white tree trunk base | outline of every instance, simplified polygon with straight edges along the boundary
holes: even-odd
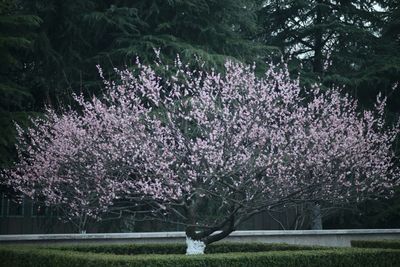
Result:
[[[205,243],[199,240],[194,240],[189,237],[186,237],[186,244],[187,246],[186,255],[195,255],[204,254],[205,247],[206,247]]]

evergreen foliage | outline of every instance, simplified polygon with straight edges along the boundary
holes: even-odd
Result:
[[[213,66],[222,66],[225,60],[229,56],[242,60],[254,60],[258,55],[267,54],[268,50],[265,46],[254,43],[250,38],[256,27],[255,8],[251,1],[226,0],[222,1],[208,0],[172,1],[157,0],[123,1],[97,1],[93,0],[75,1],[35,0],[24,2],[27,8],[43,19],[34,60],[40,67],[33,73],[35,77],[46,77],[41,84],[49,90],[50,98],[57,96],[63,99],[71,93],[67,90],[79,90],[85,92],[93,92],[93,87],[99,79],[95,65],[100,64],[105,70],[132,65],[138,55],[143,63],[151,63],[154,59],[154,49],[161,48],[166,61],[172,61],[177,53],[191,59],[195,53]]]
[[[26,76],[27,69],[31,67],[23,60],[28,52],[32,51],[34,35],[34,30],[41,24],[41,19],[36,16],[27,14],[22,11],[20,3],[13,0],[4,0],[0,2],[0,100],[0,167],[13,159],[14,155],[13,146],[15,141],[14,136],[15,133],[13,121],[17,121],[23,123],[26,119],[26,113],[20,111],[29,111],[33,109],[34,99],[32,89],[27,83]]]
[[[298,0],[286,0],[284,1],[264,1],[264,6],[259,12],[259,19],[262,26],[258,39],[268,44],[278,46],[286,57],[292,57],[294,63],[303,64],[303,81],[306,85],[321,82],[328,87],[332,85],[345,85],[348,90],[361,99],[362,104],[369,105],[380,90],[391,96],[391,88],[398,79],[400,63],[400,49],[398,39],[396,44],[396,24],[399,18],[397,1],[379,1],[343,0],[339,1],[325,0],[310,1]],[[396,103],[391,103],[393,109],[398,100],[391,98]]]

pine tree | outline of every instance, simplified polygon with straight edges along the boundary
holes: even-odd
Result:
[[[258,37],[265,42],[279,47],[285,56],[292,56],[303,64],[305,83],[313,83],[320,80],[327,85],[342,84],[354,87],[361,82],[367,71],[371,70],[369,61],[374,50],[381,41],[380,39],[382,28],[385,23],[381,1],[339,0],[341,1],[325,0],[310,1],[306,0],[287,0],[283,1],[266,1],[264,8],[259,12],[263,30]]]
[[[13,156],[14,134],[14,126],[13,121],[18,121],[21,123],[26,120],[26,115],[25,110],[32,110],[34,99],[32,91],[26,82],[25,75],[27,69],[32,67],[25,59],[25,55],[32,50],[32,42],[34,33],[34,29],[38,27],[41,21],[38,17],[24,13],[19,2],[12,0],[4,0],[0,2],[0,100],[0,136],[0,166],[6,164],[12,160]]]
[[[40,36],[37,41],[37,51],[33,60],[38,67],[32,75],[47,89],[41,99],[50,100],[56,105],[59,98],[63,99],[73,90],[88,92],[95,90],[98,79],[96,64],[102,65],[106,71],[116,67],[131,66],[138,55],[143,62],[150,63],[155,59],[154,49],[160,48],[165,60],[170,62],[179,54],[189,61],[193,59],[195,54],[214,67],[221,67],[228,56],[243,61],[252,61],[264,58],[270,51],[269,47],[255,43],[251,38],[256,29],[255,1],[216,0],[192,0],[188,1],[174,0],[104,1],[87,0],[79,1],[34,0],[24,1],[27,9],[43,19]]]

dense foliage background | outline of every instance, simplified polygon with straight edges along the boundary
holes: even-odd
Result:
[[[85,0],[78,1],[35,0],[0,0],[0,167],[9,166],[15,157],[14,142],[14,121],[26,125],[30,115],[39,116],[45,105],[57,107],[73,104],[70,97],[72,92],[81,92],[87,95],[96,94],[101,91],[101,85],[95,65],[100,64],[110,77],[113,67],[130,66],[138,55],[145,63],[151,63],[155,56],[154,48],[161,48],[164,62],[172,61],[178,53],[188,62],[198,55],[211,67],[220,68],[227,57],[250,63],[254,61],[261,65],[270,60],[287,59],[294,74],[301,72],[302,85],[309,86],[316,82],[321,83],[327,88],[334,86],[344,86],[344,90],[358,99],[363,107],[369,108],[380,91],[388,97],[388,124],[400,113],[400,59],[400,0],[285,0],[281,1],[263,0]],[[328,220],[327,227],[396,227],[396,222],[400,221],[400,199],[398,195],[393,199],[362,204],[357,210],[343,211],[342,215],[335,215]]]

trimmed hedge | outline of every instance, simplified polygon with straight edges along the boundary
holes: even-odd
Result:
[[[186,245],[182,243],[180,244],[115,244],[93,245],[92,244],[86,245],[77,245],[73,246],[69,245],[63,246],[58,246],[46,247],[52,249],[65,250],[83,252],[104,253],[108,253],[120,255],[158,254],[185,254],[186,250]],[[311,250],[327,249],[328,248],[295,245],[283,244],[250,243],[235,243],[217,243],[206,246],[205,254],[238,252],[252,252],[275,251]]]
[[[37,267],[76,267],[80,266],[93,267],[140,267],[144,266],[153,267],[179,267],[184,266],[203,267],[207,266],[214,267],[220,266],[231,267],[248,266],[255,267],[330,267],[396,267],[400,266],[400,253],[398,250],[384,249],[365,249],[355,248],[300,251],[281,251],[261,252],[212,254],[195,256],[175,255],[135,255],[137,256],[85,253],[81,252],[31,248],[23,247],[10,247],[4,246],[0,248],[0,266]]]
[[[400,249],[400,240],[353,240],[351,241],[351,245],[352,247],[365,248],[373,248],[392,249]]]

